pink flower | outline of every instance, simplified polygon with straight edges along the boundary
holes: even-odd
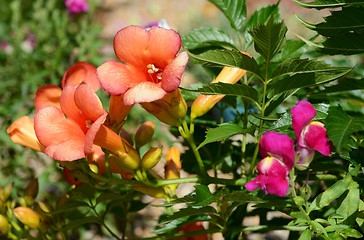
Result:
[[[328,138],[326,134],[326,130],[323,123],[311,120],[316,116],[316,111],[312,104],[306,101],[299,101],[297,105],[291,109],[292,119],[292,124],[296,137],[297,144],[296,145],[296,154],[300,154],[300,157],[297,163],[297,168],[301,170],[306,169],[313,159],[314,155],[314,149],[326,156],[331,155],[332,143]]]
[[[280,134],[275,132],[266,132],[262,137],[259,144],[260,154],[264,159],[258,164],[257,168],[259,173],[257,177],[251,181],[246,184],[245,187],[248,191],[252,191],[261,188],[265,194],[271,194],[279,196],[283,196],[287,193],[288,187],[288,175],[294,164],[295,155],[293,146],[294,142],[291,138],[284,134]]]
[[[101,65],[97,70],[97,74],[101,84],[102,88],[112,95],[119,95],[124,94],[123,100],[126,105],[131,105],[135,103],[152,102],[161,99],[168,93],[172,92],[177,89],[180,84],[182,75],[188,60],[188,55],[186,51],[176,55],[181,47],[181,37],[173,30],[158,27],[154,27],[149,30],[138,26],[129,26],[120,30],[116,35],[114,39],[114,48],[116,56],[124,63],[116,61],[108,61]]]
[[[69,12],[75,14],[83,12],[87,12],[88,10],[88,4],[86,0],[65,0],[65,4]]]

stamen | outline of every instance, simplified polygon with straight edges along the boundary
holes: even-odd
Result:
[[[148,71],[148,73],[155,73],[159,71],[159,68],[157,68],[153,65],[155,64],[149,64],[147,65]]]

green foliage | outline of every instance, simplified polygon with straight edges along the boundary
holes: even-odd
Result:
[[[227,17],[233,29],[238,30],[243,26],[246,15],[246,0],[237,1],[235,0],[208,0],[220,9],[222,13],[224,13],[226,17]]]

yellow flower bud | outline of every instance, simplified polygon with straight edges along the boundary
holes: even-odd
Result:
[[[97,174],[98,174],[99,170],[98,166],[96,162],[93,162],[88,164],[91,171]]]
[[[6,201],[11,195],[12,190],[13,186],[13,183],[11,183],[9,184],[3,188],[3,191],[1,191],[1,195],[0,198],[4,201]]]
[[[154,198],[168,198],[168,196],[164,190],[163,188],[154,188],[146,186],[135,185],[131,187],[137,191],[141,192]]]
[[[174,147],[172,147],[167,151],[166,156],[165,176],[165,179],[176,179],[180,178],[180,172],[181,166],[180,157],[180,153],[178,149]],[[178,186],[178,184],[171,184],[166,186],[172,191],[173,194]]]
[[[25,190],[24,189],[24,194],[23,196],[25,200],[25,201],[28,206],[33,205],[35,199],[38,193],[38,179],[32,179],[28,184]]]
[[[129,153],[123,152],[125,153],[120,153],[119,155],[111,154],[109,156],[110,160],[119,168],[123,170],[131,172],[134,170],[138,169],[140,165],[140,157],[138,153],[134,150],[135,151],[130,151]]]
[[[125,129],[121,128],[119,132],[119,136],[124,139],[131,145],[133,145],[133,141],[131,136],[130,135]]]
[[[168,110],[171,114],[173,116],[179,119],[183,119],[185,116],[187,112],[187,105],[179,89],[167,94],[166,95],[162,100],[164,100],[168,105]]]
[[[0,214],[0,233],[5,235],[6,234],[7,234],[11,227],[6,217]]]
[[[173,161],[175,164],[178,170],[182,169],[181,168],[180,153],[180,152],[176,147],[172,147],[169,149],[168,150],[166,154],[166,163],[168,164],[169,161]]]
[[[191,107],[191,118],[196,118],[205,114],[211,109],[213,108],[216,103],[222,99],[225,95],[206,95],[201,94],[197,98],[193,103]],[[211,83],[215,83],[220,82],[233,84],[237,82],[239,80],[245,75],[247,71],[239,68],[228,67],[224,67],[217,77],[217,78],[212,81]],[[245,54],[249,56],[250,55],[246,53],[242,53]]]
[[[143,146],[149,142],[150,142],[155,131],[155,123],[150,121],[146,121],[148,122],[144,122],[138,129],[135,135],[135,141],[136,147],[137,149]]]
[[[14,214],[17,219],[25,225],[29,226],[30,228],[34,228],[34,229],[38,228],[40,224],[40,220],[39,216],[36,212],[31,209],[27,207],[22,207],[22,206],[14,209]]]
[[[180,122],[179,119],[170,114],[165,103],[160,100],[157,100],[157,101],[149,103],[150,102],[141,103],[141,106],[147,111],[152,114],[156,117],[162,122],[171,126],[176,126],[176,127],[180,126]]]
[[[158,147],[160,148],[153,148],[146,152],[143,157],[141,161],[141,164],[142,168],[146,170],[154,167],[160,160],[162,156],[162,147]]]

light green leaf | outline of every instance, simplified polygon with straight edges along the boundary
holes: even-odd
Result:
[[[190,32],[183,36],[182,35],[182,40],[183,46],[189,50],[206,47],[213,46],[222,46],[237,49],[234,45],[234,43],[230,36],[228,35],[223,31],[219,29],[213,28],[199,28],[201,29],[196,29]]]
[[[254,28],[249,31],[254,40],[254,45],[255,49],[260,55],[264,57],[267,62],[271,60],[281,49],[285,40],[285,36],[287,31],[287,28],[283,22],[274,23],[272,16],[266,25],[261,24]]]
[[[281,62],[289,58],[297,58],[304,54],[306,52],[306,48],[307,46],[304,41],[296,40],[292,40],[290,39],[286,41],[286,42],[283,49],[277,54],[272,59],[272,61],[277,62]]]
[[[336,148],[337,152],[340,152],[342,148],[346,147],[350,140],[350,136],[355,132],[364,130],[364,118],[360,117],[351,117],[340,107],[333,106],[329,108],[329,113],[327,119],[326,117],[325,126],[327,130],[328,139],[331,140]]]
[[[207,130],[206,139],[199,145],[197,149],[199,149],[205,145],[209,143],[220,141],[222,141],[228,138],[233,135],[248,132],[248,130],[244,129],[240,126],[234,123],[230,122],[226,123],[224,123],[220,125],[216,128],[210,128]]]
[[[353,4],[364,4],[364,1],[362,0],[318,0],[307,2],[308,1],[293,0],[296,4],[302,7],[309,8],[315,8],[319,9],[326,8],[336,8],[345,6]]]
[[[363,235],[358,231],[352,228],[347,228],[339,232],[347,239],[348,238],[355,238],[359,239],[363,237]]]
[[[258,92],[252,87],[246,85],[238,84],[219,83],[221,82],[217,83],[209,84],[201,88],[195,89],[197,90],[187,89],[182,89],[186,91],[199,92],[206,95],[222,95],[239,96],[247,100],[252,101],[258,104]]]
[[[314,210],[322,209],[328,205],[334,200],[341,196],[348,188],[352,180],[351,176],[346,176],[345,178],[335,183],[322,193],[317,196],[310,205],[308,212],[308,213]]]
[[[273,72],[272,77],[273,78],[275,78],[284,75],[291,74],[304,73],[321,72],[337,70],[348,70],[352,68],[333,67],[328,64],[325,63],[320,61],[310,59],[288,58],[280,64],[279,65],[277,69]]]
[[[197,185],[195,186],[196,190],[196,196],[195,203],[188,204],[190,205],[188,206],[197,207],[205,207],[216,201],[221,197],[222,193],[223,192],[220,192],[216,194],[212,194],[207,186],[203,185]]]
[[[337,214],[343,217],[343,219],[338,220],[338,223],[342,223],[348,226],[352,227],[355,223],[356,217],[359,207],[360,195],[360,191],[356,182],[352,181],[348,191],[344,199],[341,203],[339,207],[337,208],[336,213]]]
[[[331,72],[322,72],[302,73],[296,74],[285,78],[280,80],[274,81],[272,84],[268,85],[268,91],[273,93],[274,96],[287,91],[301,88],[314,86],[332,81],[344,76],[353,69],[349,69],[349,70],[342,72],[335,71]]]
[[[308,227],[307,229],[303,231],[303,232],[298,240],[311,240],[311,231]]]
[[[246,14],[246,0],[209,0],[209,2],[213,3],[216,7],[220,9],[220,10],[228,19],[231,25],[231,27],[235,29],[235,30],[239,30],[242,26],[245,20]]]
[[[256,61],[252,58],[248,56],[237,51],[219,50],[210,50],[199,54],[194,54],[189,51],[189,55],[193,58],[199,61],[202,65],[207,66],[213,67],[220,66],[227,66],[240,68],[252,73],[259,77],[261,79],[263,79],[261,75],[259,66]]]

